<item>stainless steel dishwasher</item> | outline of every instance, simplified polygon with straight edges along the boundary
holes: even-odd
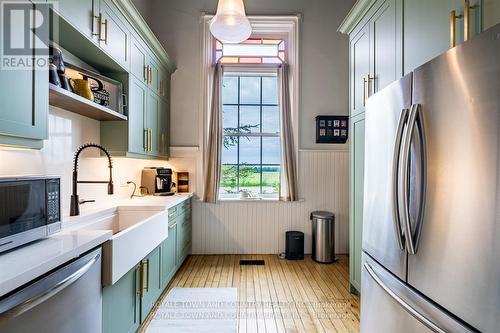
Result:
[[[5,333],[91,333],[102,332],[101,264],[101,249],[99,248],[66,264],[43,277],[0,299],[0,332]]]

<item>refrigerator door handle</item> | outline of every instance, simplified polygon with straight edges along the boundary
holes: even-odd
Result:
[[[447,331],[441,328],[433,322],[420,313],[409,304],[396,294],[377,274],[369,264],[365,262],[364,267],[371,277],[386,293],[406,310],[410,314],[419,321],[432,330],[437,333],[447,333]]]
[[[418,103],[411,106],[406,134],[403,143],[403,147],[401,167],[402,171],[401,180],[402,218],[405,232],[407,249],[408,253],[413,255],[417,253],[423,219],[425,198],[426,160],[426,155],[425,148],[426,144],[424,135],[422,118],[421,113],[421,107]],[[410,169],[410,153],[413,135],[418,130],[419,147],[420,149],[418,156],[420,160],[422,171],[420,190],[421,188],[420,197],[417,201],[417,207],[418,211],[416,217],[414,233],[412,232],[411,225],[411,221],[409,203]]]
[[[393,207],[392,211],[394,227],[397,242],[400,250],[405,251],[405,242],[404,237],[399,211],[399,200],[398,196],[399,188],[399,177],[400,175],[399,170],[402,139],[406,122],[408,117],[409,109],[403,109],[400,116],[397,129],[394,147],[394,151],[392,171],[392,207]]]

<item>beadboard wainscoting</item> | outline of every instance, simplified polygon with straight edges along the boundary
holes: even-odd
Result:
[[[305,253],[311,253],[311,223],[309,217],[312,210],[326,210],[334,212],[336,216],[336,253],[348,253],[349,225],[348,217],[349,201],[349,156],[348,151],[311,151],[305,150],[299,152],[299,184],[301,201],[293,203],[261,201],[257,202],[231,202],[227,201],[212,205],[195,200],[193,212],[193,254],[275,254],[285,251],[285,232],[291,230],[301,231],[305,233]]]

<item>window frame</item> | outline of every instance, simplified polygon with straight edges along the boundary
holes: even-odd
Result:
[[[280,108],[279,94],[280,96],[279,75],[278,70],[279,64],[232,64],[228,65],[223,65],[224,71],[224,76],[245,77],[261,77],[260,89],[259,104],[250,104],[240,103],[240,78],[238,81],[238,104],[231,103],[223,104],[223,106],[238,106],[238,127],[239,125],[239,108],[242,106],[258,106],[260,109],[260,132],[250,133],[228,133],[222,132],[222,139],[226,136],[239,137],[256,137],[260,138],[260,164],[248,164],[248,167],[259,166],[260,170],[260,191],[259,196],[255,199],[264,200],[279,200],[279,193],[267,194],[263,194],[263,167],[272,166],[280,168],[279,176],[281,185],[281,161],[277,164],[267,163],[263,164],[263,138],[269,137],[274,138],[279,138],[281,148],[281,129],[275,133],[262,132],[263,121],[262,114],[264,106],[274,106]],[[278,86],[278,99],[276,104],[268,104],[262,103],[263,94],[262,93],[262,78],[267,76],[276,77]],[[240,164],[240,144],[238,138],[237,157],[237,163],[221,163],[221,168],[225,165],[236,166],[237,178],[237,190],[240,190],[240,182],[239,171],[241,167],[246,164]],[[221,200],[233,200],[237,199],[238,195],[224,194],[219,189],[219,196]]]
[[[286,58],[289,65],[289,83],[291,100],[290,104],[292,112],[291,118],[294,135],[295,153],[299,156],[299,140],[300,136],[299,127],[299,106],[301,102],[301,93],[300,81],[301,73],[300,32],[302,20],[302,14],[299,13],[294,15],[283,15],[249,16],[248,17],[252,27],[253,36],[265,38],[279,38],[284,40],[286,44]],[[200,22],[201,37],[200,40],[201,47],[200,60],[200,93],[202,102],[199,106],[199,119],[202,120],[202,126],[199,126],[199,144],[201,153],[197,162],[197,167],[200,171],[196,180],[198,188],[203,192],[205,184],[202,170],[206,170],[207,164],[207,149],[209,126],[209,119],[211,100],[212,82],[210,73],[213,71],[215,52],[214,53],[215,40],[210,31],[210,22],[214,15],[202,12]],[[296,168],[298,171],[298,164],[299,158],[297,158],[297,163]],[[232,67],[240,64],[231,64]],[[240,201],[248,201],[245,198]],[[199,196],[203,196],[202,192]]]

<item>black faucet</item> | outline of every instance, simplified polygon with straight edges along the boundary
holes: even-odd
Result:
[[[78,148],[75,154],[74,159],[72,183],[72,192],[70,206],[70,216],[76,216],[80,214],[79,205],[83,203],[90,202],[95,202],[92,200],[84,201],[80,201],[77,192],[77,184],[80,183],[87,183],[85,184],[94,183],[92,184],[101,183],[108,183],[108,195],[112,195],[114,191],[112,176],[112,161],[111,157],[109,153],[103,146],[93,143],[87,143]],[[109,181],[78,181],[78,165],[79,157],[82,151],[86,149],[91,147],[99,149],[105,153],[108,159],[109,175]]]

